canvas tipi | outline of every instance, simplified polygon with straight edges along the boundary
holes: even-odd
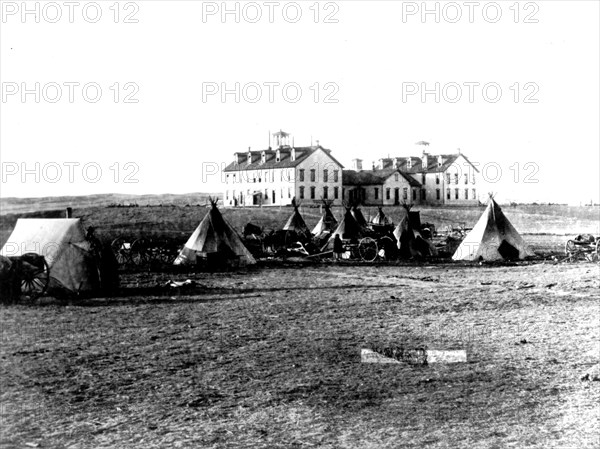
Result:
[[[346,207],[345,215],[322,249],[324,251],[332,250],[335,237],[335,235],[339,235],[342,240],[346,239],[349,240],[356,240],[363,237],[363,231],[355,219],[351,211],[351,207]]]
[[[411,211],[412,205],[404,204],[406,214],[402,219],[394,231],[394,237],[396,238],[399,251],[400,258],[423,257],[436,255],[435,247],[421,236],[420,229],[421,225],[419,212],[415,211]]]
[[[482,260],[493,261],[498,260],[523,259],[534,254],[504,214],[491,194],[490,199],[484,212],[474,227],[467,235],[453,255],[453,260]]]
[[[242,242],[238,235],[224,218],[217,207],[217,200],[210,199],[211,206],[209,211],[189,239],[174,262],[175,265],[182,265],[195,264],[202,260],[218,264],[235,265],[246,265],[255,264],[256,260]]]
[[[59,289],[74,293],[90,292],[100,288],[100,262],[90,241],[88,241],[80,219],[31,219],[19,219],[12,233],[0,252],[1,256],[22,256],[27,253],[34,253],[44,256],[49,268],[49,291]]]
[[[381,226],[386,226],[393,225],[393,224],[392,220],[387,217],[383,211],[382,207],[378,207],[378,212],[376,216],[371,219],[371,223],[372,225]]]
[[[356,205],[352,207],[352,214],[355,219],[355,220],[361,228],[365,229],[368,225],[367,221],[362,213],[361,209]]]
[[[292,203],[294,210],[292,214],[286,223],[283,228],[284,231],[288,231],[296,233],[296,235],[301,236],[306,236],[310,235],[310,231],[307,226],[299,211],[299,205],[295,199],[292,199]]]
[[[319,237],[325,233],[329,233],[334,231],[337,225],[337,221],[334,216],[331,210],[331,202],[323,200],[323,214],[321,218],[315,227],[312,232],[313,235]]]

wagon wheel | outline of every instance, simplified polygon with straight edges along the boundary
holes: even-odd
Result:
[[[378,249],[377,242],[373,239],[369,237],[361,239],[359,244],[358,249],[360,256],[364,261],[370,262],[375,260],[378,254]]]
[[[600,238],[598,238],[596,239],[595,250],[595,258],[597,262],[600,262]]]
[[[27,253],[21,256],[22,263],[21,294],[31,300],[41,297],[46,291],[48,287],[50,278],[49,274],[50,270],[45,258],[35,253]]]
[[[127,241],[124,237],[119,237],[111,242],[111,248],[114,254],[117,261],[120,266],[125,265],[131,262],[131,243]]]
[[[134,264],[138,266],[142,266],[148,264],[152,258],[151,249],[151,240],[143,238],[139,238],[131,244],[131,259]]]

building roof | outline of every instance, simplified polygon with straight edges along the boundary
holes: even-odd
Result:
[[[251,151],[252,157],[252,163],[248,164],[247,157],[248,152],[239,152],[234,154],[244,157],[243,162],[239,163],[235,161],[228,165],[224,171],[228,172],[244,170],[262,170],[280,168],[289,168],[297,166],[317,151],[322,150],[337,164],[342,168],[344,166],[331,155],[331,151],[320,146],[302,147],[294,147],[296,157],[293,161],[291,157],[292,148],[287,146],[279,148],[280,154],[280,161],[276,162],[276,155],[277,149],[271,149],[259,151]],[[265,163],[261,163],[261,160],[263,151],[266,154]]]
[[[389,169],[369,170],[356,171],[354,170],[343,170],[343,185],[382,185],[393,173],[398,173],[413,187],[421,187],[421,183],[416,180],[409,175],[393,168],[387,168]]]
[[[399,156],[395,158],[387,158],[381,159],[383,165],[382,169],[392,168],[394,159],[396,159],[398,163],[397,168],[402,172],[414,174],[426,172],[429,173],[441,173],[446,171],[461,155],[473,168],[476,172],[480,171],[462,154],[459,153],[455,154],[428,155],[427,169],[423,171],[423,161],[421,157],[405,156]],[[407,159],[411,159],[412,164],[409,169]],[[442,165],[439,164],[439,159],[440,155],[442,159]]]

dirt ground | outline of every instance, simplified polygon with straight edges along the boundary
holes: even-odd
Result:
[[[476,448],[597,448],[600,442],[600,382],[581,379],[598,367],[600,355],[600,265],[593,263],[564,264],[520,264],[509,266],[442,264],[438,265],[265,267],[235,273],[178,275],[177,280],[193,279],[198,284],[187,290],[162,288],[173,273],[132,273],[124,275],[122,296],[66,304],[48,299],[37,305],[1,306],[1,447],[102,448],[226,447],[413,448],[471,447]],[[468,350],[468,363],[417,366],[405,364],[387,365],[360,363],[360,349],[376,345]]]

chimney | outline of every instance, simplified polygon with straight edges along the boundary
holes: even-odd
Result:
[[[291,161],[295,161],[296,159],[296,151],[294,147],[292,147],[290,153],[290,155]]]
[[[353,159],[353,169],[357,171],[361,171],[362,169],[362,159],[361,159],[355,158],[357,159]]]
[[[443,159],[442,155],[438,155],[438,166],[442,166],[444,162]]]
[[[413,158],[409,157],[407,159],[407,165],[406,163],[407,169],[411,169],[412,167],[412,159]]]
[[[429,156],[427,152],[423,151],[422,160],[422,169],[423,171],[427,171],[428,167],[428,156]]]
[[[72,209],[71,207],[67,207],[65,213],[65,218],[69,219],[72,218]]]

